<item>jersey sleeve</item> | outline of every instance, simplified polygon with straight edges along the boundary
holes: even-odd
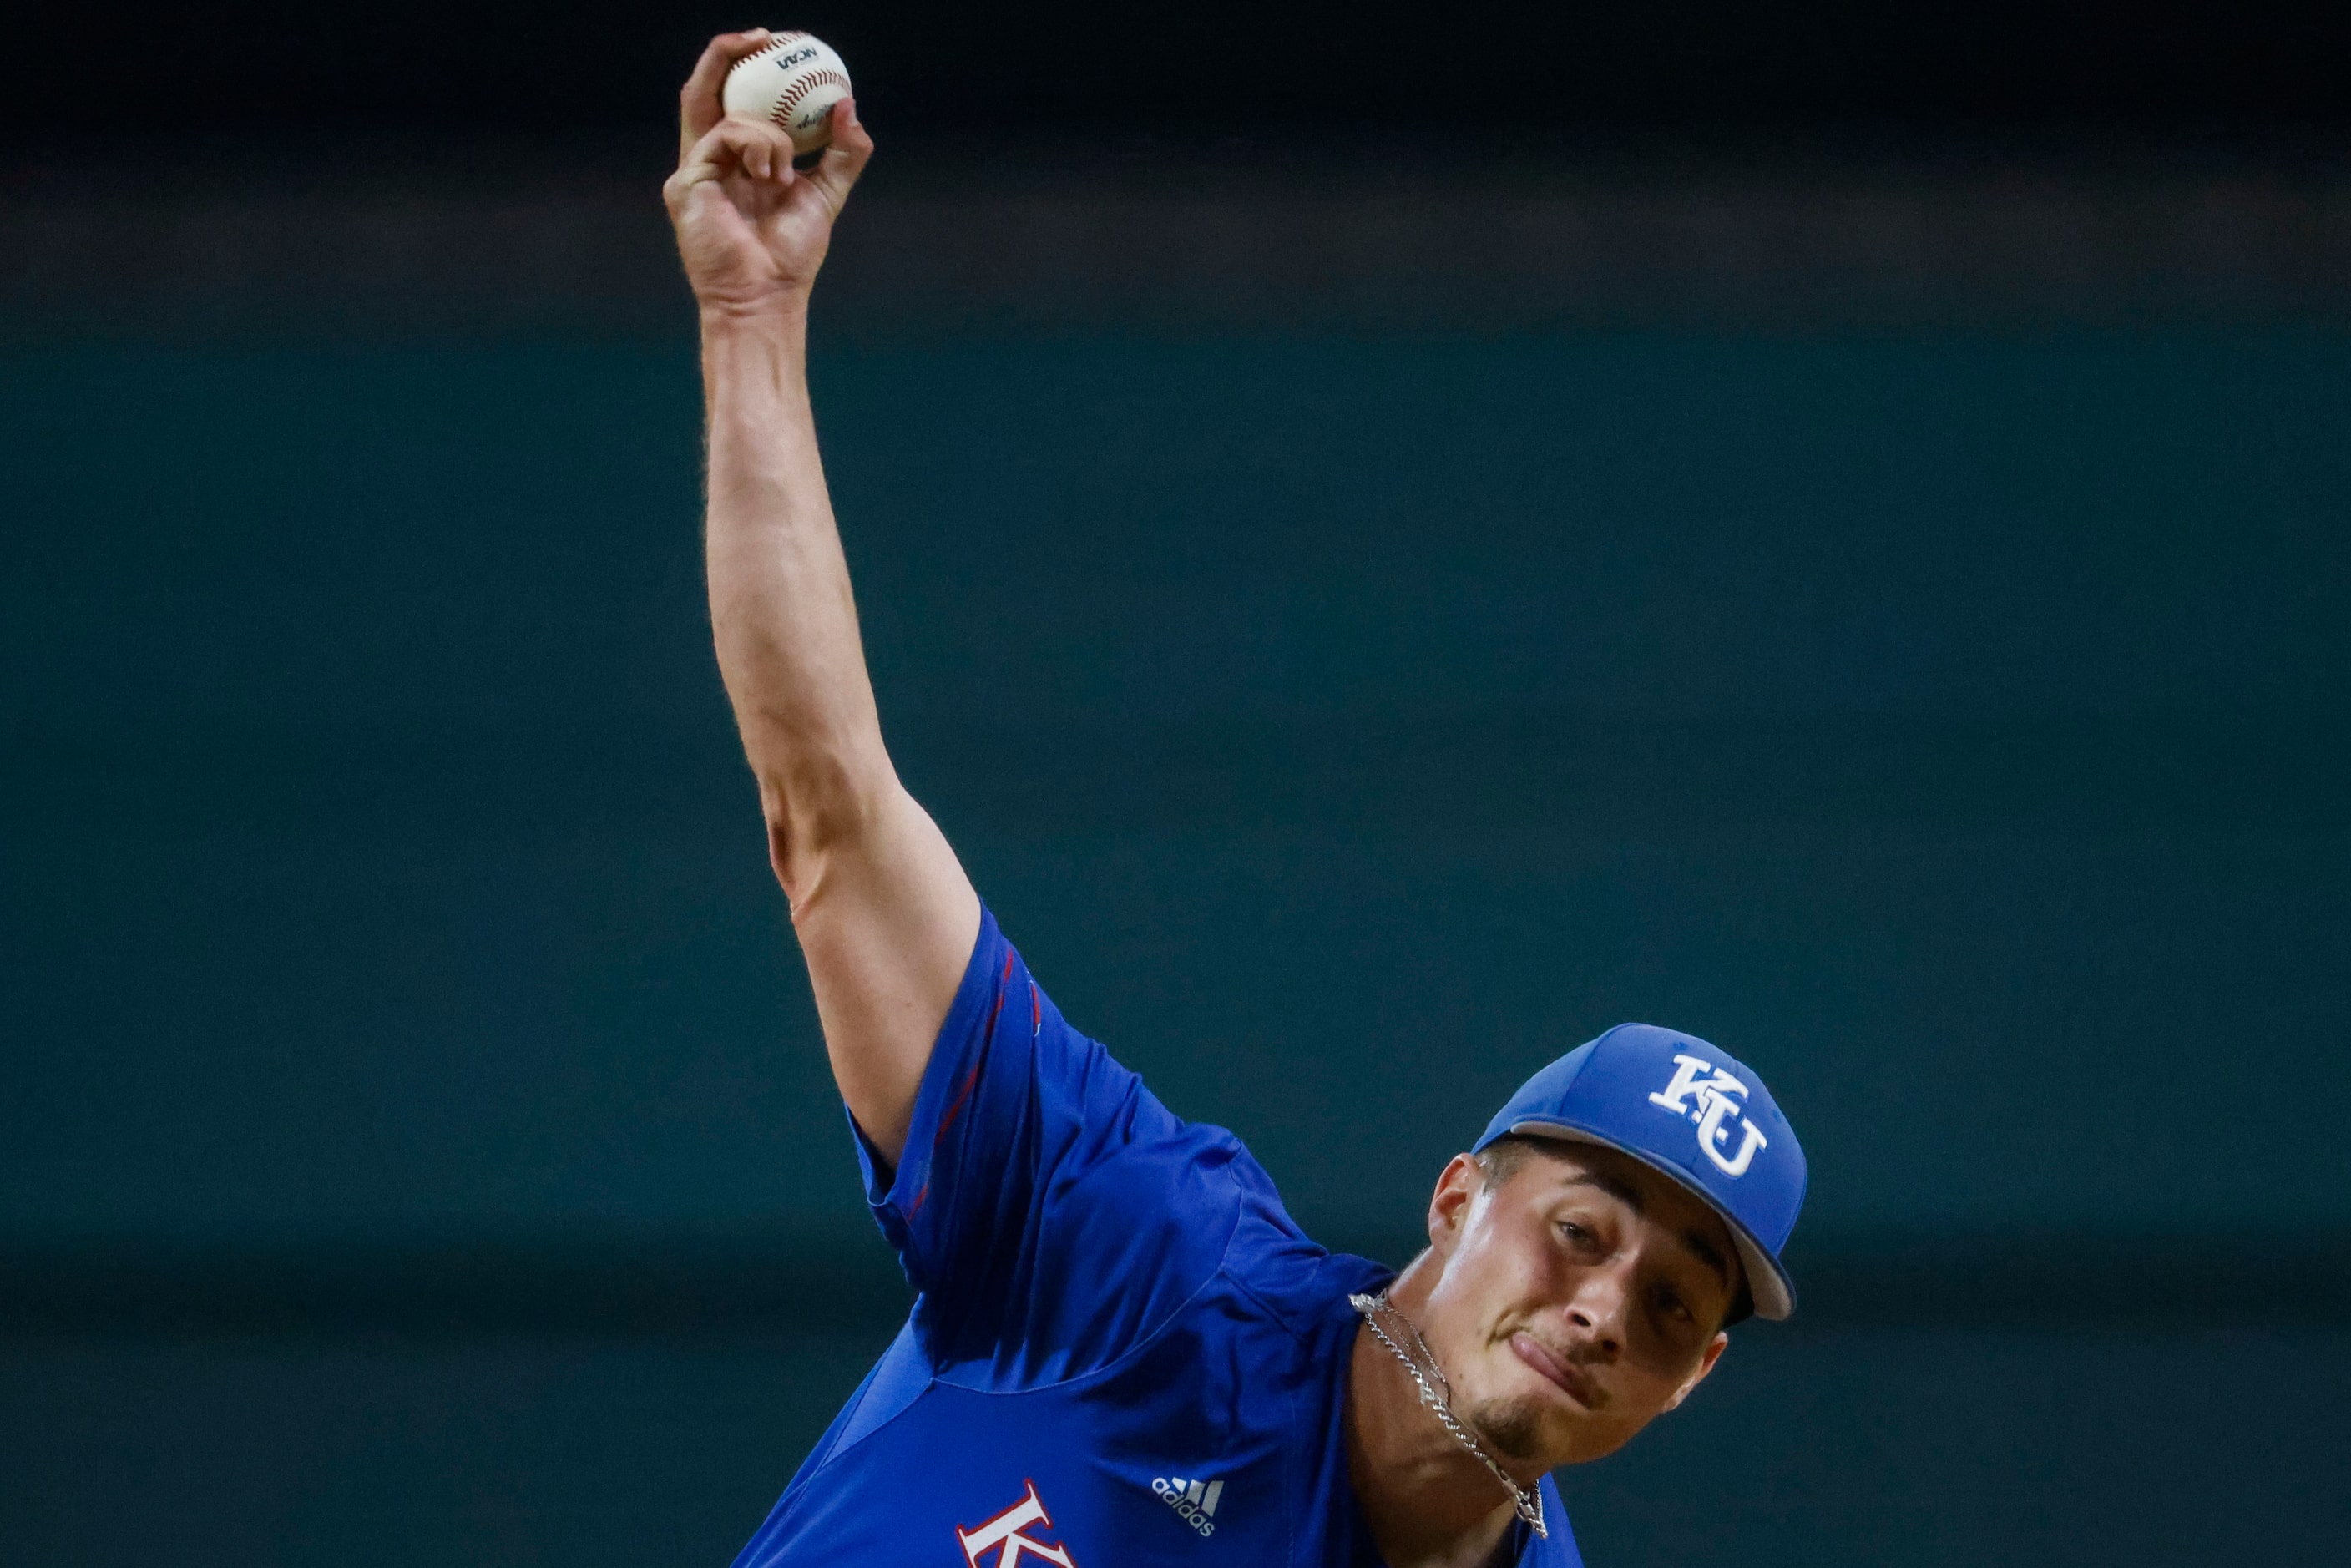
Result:
[[[1249,1157],[1229,1133],[1177,1119],[1101,1045],[1069,1027],[986,910],[970,963],[924,1072],[902,1161],[891,1171],[860,1130],[856,1140],[872,1212],[919,1294],[912,1324],[935,1370],[996,1388],[1035,1386],[1102,1366],[1142,1342],[1216,1272],[1240,1212],[1236,1165]]]

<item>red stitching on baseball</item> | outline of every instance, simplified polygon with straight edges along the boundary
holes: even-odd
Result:
[[[799,79],[780,96],[770,115],[772,122],[789,130],[790,111],[815,88],[821,85],[837,85],[846,90],[850,84],[842,74],[830,68],[822,68]]]

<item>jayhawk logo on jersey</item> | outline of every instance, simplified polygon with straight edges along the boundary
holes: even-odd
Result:
[[[1025,1553],[1065,1568],[1077,1568],[1067,1546],[1048,1543],[1025,1533],[1030,1526],[1052,1527],[1050,1517],[1031,1479],[1022,1500],[973,1530],[957,1529],[956,1533],[970,1568],[983,1568],[983,1561],[991,1552],[997,1555],[985,1568],[1018,1568]]]

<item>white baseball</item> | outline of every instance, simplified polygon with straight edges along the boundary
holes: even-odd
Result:
[[[844,63],[832,48],[805,32],[776,32],[766,47],[736,62],[725,80],[722,98],[726,113],[768,120],[786,131],[797,153],[812,152],[829,143],[831,110],[852,90]]]

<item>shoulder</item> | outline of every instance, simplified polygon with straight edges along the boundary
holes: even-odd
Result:
[[[1238,1209],[1231,1244],[1227,1250],[1223,1272],[1269,1319],[1299,1342],[1318,1343],[1338,1333],[1350,1333],[1356,1315],[1348,1299],[1355,1292],[1376,1290],[1393,1277],[1395,1270],[1372,1260],[1328,1250],[1303,1233],[1280,1203],[1270,1179],[1252,1158],[1237,1174]]]
[[[1282,1240],[1267,1220],[1261,1194],[1271,1188],[1241,1142],[1224,1128],[1175,1119],[1140,1092],[1119,1111],[1125,1126],[1080,1156],[1058,1161],[1034,1199],[1032,1215],[1015,1245],[1000,1248],[980,1264],[964,1291],[926,1292],[914,1308],[917,1328],[941,1375],[959,1385],[1004,1392],[1036,1389],[1111,1369],[1166,1333],[1237,1265],[1255,1278]],[[995,1310],[975,1314],[965,1306],[972,1293],[984,1295]]]

